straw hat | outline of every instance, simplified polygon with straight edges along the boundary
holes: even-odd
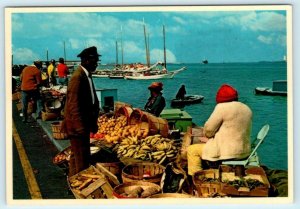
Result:
[[[148,88],[149,90],[153,89],[161,91],[163,89],[162,86],[163,88],[163,83],[159,82],[153,82]]]

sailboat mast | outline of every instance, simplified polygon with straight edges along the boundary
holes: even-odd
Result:
[[[66,62],[66,52],[65,45],[65,41],[63,42],[64,50],[64,59]]]
[[[165,27],[163,24],[163,36],[164,50],[164,65],[167,70],[166,57],[166,48],[165,33]]]
[[[145,23],[143,18],[143,21],[144,25],[143,23],[144,33],[145,46],[146,58],[147,66],[149,67],[150,66],[149,62],[148,53],[148,48],[147,41],[146,32],[146,28]]]
[[[118,65],[118,42],[117,41],[115,42],[116,46],[116,68]]]
[[[148,48],[147,46],[148,49],[147,52],[148,62],[147,60],[148,66],[149,68],[150,66],[150,49],[149,51],[150,47],[149,37],[149,33],[148,32],[147,41],[148,42],[147,44]]]
[[[123,50],[123,38],[122,35],[123,37],[122,33],[123,35],[122,29],[122,25],[121,28],[121,53],[122,65],[122,69],[124,64]]]

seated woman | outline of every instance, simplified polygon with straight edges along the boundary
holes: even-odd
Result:
[[[185,97],[186,92],[185,87],[185,85],[182,85],[178,91],[176,95],[176,99],[181,99],[182,101]]]
[[[148,88],[150,92],[150,97],[149,97],[147,102],[145,105],[144,110],[158,117],[166,105],[165,99],[162,95],[163,85],[161,82],[153,82]]]
[[[252,111],[248,106],[238,101],[238,92],[232,87],[224,83],[217,92],[216,99],[217,104],[213,112],[205,124],[203,132],[205,137],[200,139],[204,143],[191,145],[187,149],[188,171],[188,175],[194,175],[197,171],[202,170],[202,160],[215,161],[233,159],[242,159],[249,156],[251,150],[250,137],[252,125]]]

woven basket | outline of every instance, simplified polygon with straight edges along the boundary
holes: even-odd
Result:
[[[60,101],[57,99],[53,100],[51,100],[46,102],[45,104],[45,108],[46,112],[51,113],[60,113],[62,105]]]
[[[21,99],[21,92],[15,92],[17,93],[13,93],[12,96],[12,101],[17,101]]]
[[[59,122],[55,122],[51,123],[52,132],[53,134],[53,138],[57,140],[62,140],[67,139],[67,137],[66,133],[62,132],[61,129],[62,122],[61,121]]]
[[[162,135],[164,137],[168,137],[169,128],[168,125],[168,121],[165,119],[158,117],[155,116],[149,113],[145,112],[143,112],[143,114],[141,118],[141,122],[147,122],[149,126],[149,135],[153,135],[158,134]]]
[[[127,122],[129,121],[131,113],[133,112],[133,109],[131,107],[127,106],[122,106],[124,107],[120,107],[119,109],[115,111],[115,116],[118,117],[122,115],[123,115],[127,118]]]
[[[42,120],[45,121],[54,120],[58,118],[59,118],[60,115],[57,113],[51,113],[42,111]]]
[[[117,176],[120,175],[121,175],[121,173],[123,165],[121,162],[109,162],[103,163],[105,162],[99,162],[100,166],[101,165],[113,174]]]
[[[114,111],[117,112],[119,108],[124,107],[132,107],[130,104],[118,101],[117,100],[114,104]]]
[[[208,197],[213,194],[222,192],[221,191],[221,183],[219,180],[219,173],[218,169],[210,169],[206,170],[202,170],[195,173],[193,177],[193,183],[196,189],[198,198],[199,197]],[[207,180],[209,179],[213,179],[214,181],[211,182]]]
[[[135,125],[140,123],[142,115],[143,115],[143,111],[137,108],[135,108],[131,114],[129,120],[129,125]]]
[[[160,184],[161,178],[166,168],[159,164],[155,163],[146,163],[142,162],[144,163],[138,163],[130,164],[124,167],[122,171],[122,179],[124,183],[129,182],[137,181],[141,180],[153,183]]]
[[[124,183],[119,185],[114,188],[113,193],[114,197],[119,198],[139,198],[137,197],[129,197],[124,195],[124,193],[130,193],[130,192],[138,187],[142,187],[143,190],[145,190],[151,187],[155,189],[156,191],[155,193],[161,192],[161,189],[159,185],[150,182],[140,181],[133,181],[135,182],[130,182]]]
[[[194,196],[186,194],[178,193],[165,193],[161,194],[155,194],[149,197],[150,198],[195,198]]]
[[[134,109],[130,116],[129,123],[129,125],[134,125],[139,124],[140,129],[148,129],[149,131],[149,135],[153,135],[158,134],[162,135],[163,137],[167,137],[169,132],[168,121],[162,118],[158,117],[157,117],[149,113],[143,111],[137,108],[135,109]]]

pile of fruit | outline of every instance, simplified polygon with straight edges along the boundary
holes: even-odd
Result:
[[[123,139],[120,144],[117,144],[114,149],[116,152],[119,158],[125,157],[130,158],[139,159],[147,161],[157,162],[157,163],[161,164],[169,158],[174,158],[177,154],[178,150],[176,146],[174,145],[174,141],[167,138],[162,137],[161,135],[157,134],[158,135],[149,136],[145,138],[139,139],[136,136],[132,137],[130,136]]]
[[[63,162],[69,161],[70,159],[71,154],[71,150],[72,149],[68,148],[67,149],[57,154],[53,159],[53,163],[55,164],[59,164]]]
[[[132,186],[130,190],[128,188],[128,191],[124,191],[121,195],[122,197],[131,198],[146,198],[152,195],[160,192],[161,190],[160,191],[159,187],[151,187],[151,186],[143,188],[142,186]]]
[[[145,137],[148,135],[149,131],[148,129],[140,129],[140,124],[132,125],[127,125],[127,120],[126,116],[122,115],[119,116],[115,118],[113,117],[109,118],[105,115],[103,115],[99,117],[98,122],[99,131],[93,136],[96,138],[100,137],[104,139],[109,143],[117,143],[123,139],[129,136],[136,136],[139,138]]]

